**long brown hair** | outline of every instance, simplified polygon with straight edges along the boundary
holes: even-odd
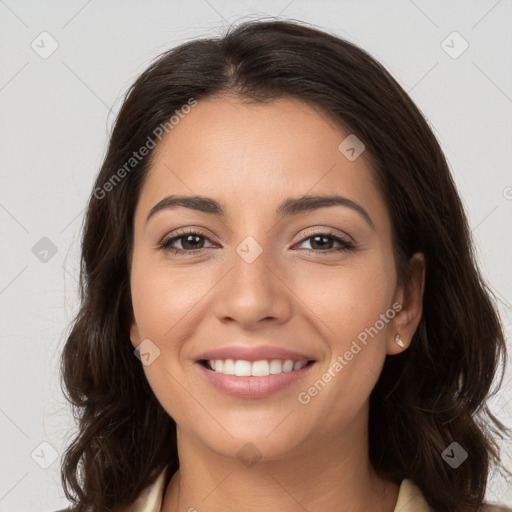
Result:
[[[188,102],[228,93],[250,101],[265,101],[285,96],[304,100],[363,140],[392,219],[395,257],[400,279],[406,277],[408,260],[414,252],[422,252],[427,260],[423,317],[407,351],[386,358],[384,369],[370,397],[369,441],[371,462],[379,475],[398,483],[405,478],[413,479],[436,512],[476,511],[482,503],[491,462],[500,463],[497,439],[509,431],[486,407],[497,370],[506,360],[506,347],[494,297],[477,268],[468,222],[442,150],[422,113],[388,72],[364,50],[347,41],[301,22],[276,20],[249,21],[229,29],[223,37],[193,40],[161,54],[136,80],[126,94],[111,135],[108,150],[89,199],[83,230],[80,282],[81,303],[62,354],[61,365],[63,391],[72,405],[79,430],[63,456],[62,477],[65,492],[77,511],[122,511],[169,465],[168,479],[177,470],[176,424],[158,402],[133,351],[128,332],[132,317],[129,281],[135,207],[153,152],[134,163],[133,153],[153,139],[162,125],[170,129],[169,119]],[[441,454],[454,440],[470,454],[468,459],[455,470],[443,460]]]

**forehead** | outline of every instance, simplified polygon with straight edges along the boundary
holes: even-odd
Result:
[[[181,193],[214,196],[225,204],[232,204],[234,209],[254,207],[261,210],[267,203],[272,213],[279,198],[299,195],[339,193],[365,204],[378,218],[386,215],[384,201],[376,186],[365,153],[351,162],[338,148],[350,134],[313,106],[294,98],[282,98],[263,103],[249,103],[230,96],[199,101],[162,139],[153,155],[150,169],[140,196],[140,209],[147,211],[168,193]]]

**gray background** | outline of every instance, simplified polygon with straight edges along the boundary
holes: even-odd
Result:
[[[512,216],[512,26],[512,0],[498,0],[429,2],[425,0],[308,2],[302,0],[254,1],[191,0],[187,3],[81,0],[50,2],[0,0],[0,152],[0,202],[1,258],[0,291],[1,322],[0,469],[0,511],[50,511],[66,505],[60,483],[59,457],[74,431],[72,417],[58,385],[58,358],[77,305],[77,286],[80,231],[85,202],[106,150],[108,134],[125,90],[157,54],[190,38],[220,34],[229,23],[271,15],[302,20],[333,31],[361,46],[378,59],[405,88],[429,120],[445,152],[468,213],[483,274],[495,291],[510,345],[512,326],[511,224]],[[492,409],[509,427],[512,422],[512,373],[508,371],[503,389],[492,402]],[[487,499],[512,505],[512,484],[496,473],[491,479]],[[512,467],[512,447],[503,444],[506,467]],[[48,56],[53,44],[59,44],[55,52]]]

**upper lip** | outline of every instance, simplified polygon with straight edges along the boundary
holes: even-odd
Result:
[[[252,362],[256,361],[278,359],[280,360],[305,361],[313,360],[313,358],[304,354],[279,347],[264,345],[249,347],[241,345],[232,345],[208,351],[199,355],[196,361],[205,360],[224,360],[228,359],[239,360],[244,360]]]

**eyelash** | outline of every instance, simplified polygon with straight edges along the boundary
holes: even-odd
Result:
[[[171,246],[174,242],[190,235],[196,235],[207,240],[211,243],[213,243],[203,232],[191,229],[180,232],[171,238],[165,239],[158,244],[158,248],[163,251],[172,253],[179,256],[183,256],[186,254],[190,254],[194,255],[207,248],[188,250],[179,249]],[[340,252],[347,252],[355,249],[355,245],[352,243],[340,237],[328,229],[327,231],[309,234],[307,237],[303,238],[300,242],[301,243],[318,236],[323,236],[326,238],[331,238],[340,244],[341,247],[324,251],[311,249],[303,249],[310,253],[318,254],[325,253],[330,254]]]

